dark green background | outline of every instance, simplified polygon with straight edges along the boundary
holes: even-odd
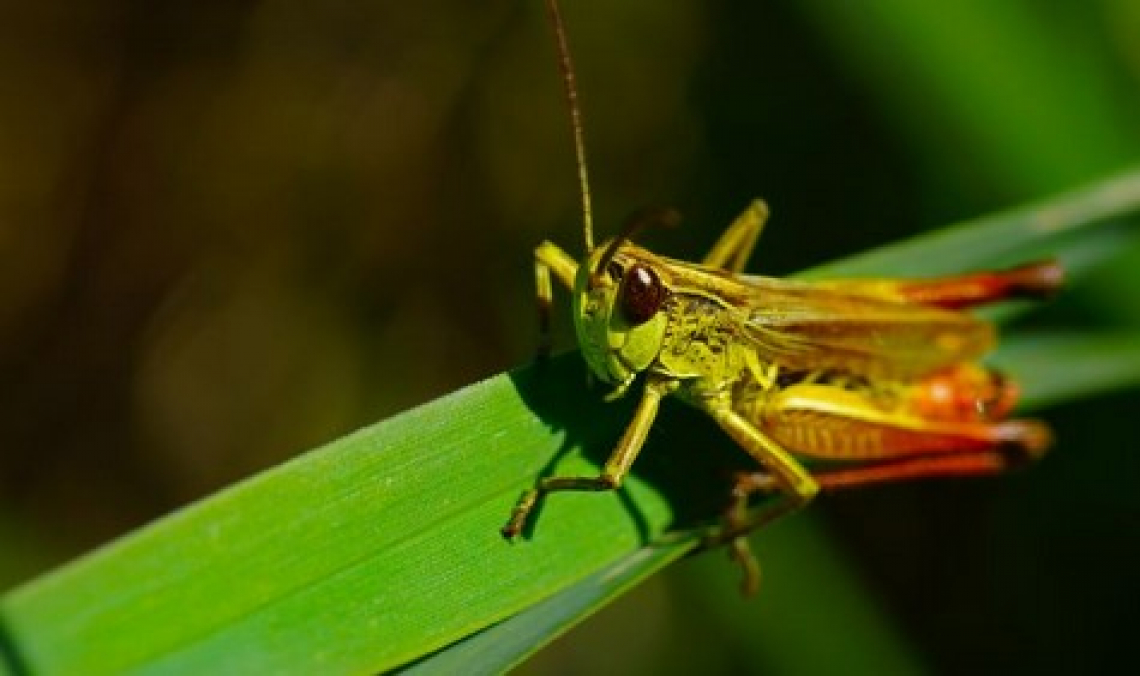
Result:
[[[575,252],[580,247],[573,163],[549,34],[540,2],[71,2],[0,2],[0,430],[0,584],[16,583],[187,502],[335,436],[529,359],[535,342],[531,249],[547,236]],[[566,18],[578,65],[600,236],[637,206],[673,205],[686,214],[685,228],[649,238],[663,253],[695,257],[753,196],[767,199],[774,213],[751,270],[780,275],[923,230],[1074,187],[1140,161],[1140,3],[1130,0],[663,2],[566,2]],[[1046,411],[1061,441],[1043,465],[1008,479],[901,486],[824,499],[814,509],[835,537],[833,552],[864,579],[875,609],[892,617],[913,665],[936,672],[1089,672],[1127,666],[1140,596],[1140,504],[1135,392]],[[650,584],[538,657],[530,673],[578,673],[588,670],[796,670],[755,648],[790,616],[727,629],[704,619],[701,578],[736,575],[713,554]],[[1134,245],[1032,321],[1072,328],[1140,325],[1140,252]],[[780,593],[780,566],[811,565],[768,551],[762,534],[756,544],[768,566],[762,596]],[[802,653],[835,649],[835,637],[819,636]],[[572,341],[561,313],[560,345]]]

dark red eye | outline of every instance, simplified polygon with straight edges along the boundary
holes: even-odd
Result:
[[[666,291],[655,272],[649,268],[639,265],[634,265],[625,272],[620,295],[621,310],[624,319],[633,325],[639,325],[647,321],[657,313],[665,299]]]

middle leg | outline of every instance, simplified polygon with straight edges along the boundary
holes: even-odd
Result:
[[[749,259],[769,214],[768,207],[764,201],[758,199],[753,201],[745,211],[739,215],[720,237],[702,261],[704,265],[723,269],[737,274],[742,271]]]

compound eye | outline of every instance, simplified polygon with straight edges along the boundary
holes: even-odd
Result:
[[[660,308],[666,296],[666,291],[656,273],[650,268],[640,265],[633,265],[625,273],[620,293],[621,310],[624,319],[632,325],[640,325],[652,318]]]

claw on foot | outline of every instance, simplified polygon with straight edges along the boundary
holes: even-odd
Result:
[[[509,520],[500,530],[503,537],[508,540],[513,540],[521,534],[531,513],[534,509],[540,494],[538,490],[530,489],[522,494],[512,511]]]
[[[752,551],[749,543],[746,537],[741,536],[733,539],[727,544],[729,556],[742,570],[742,577],[740,586],[741,594],[747,598],[755,596],[759,589],[761,574],[759,563]]]

